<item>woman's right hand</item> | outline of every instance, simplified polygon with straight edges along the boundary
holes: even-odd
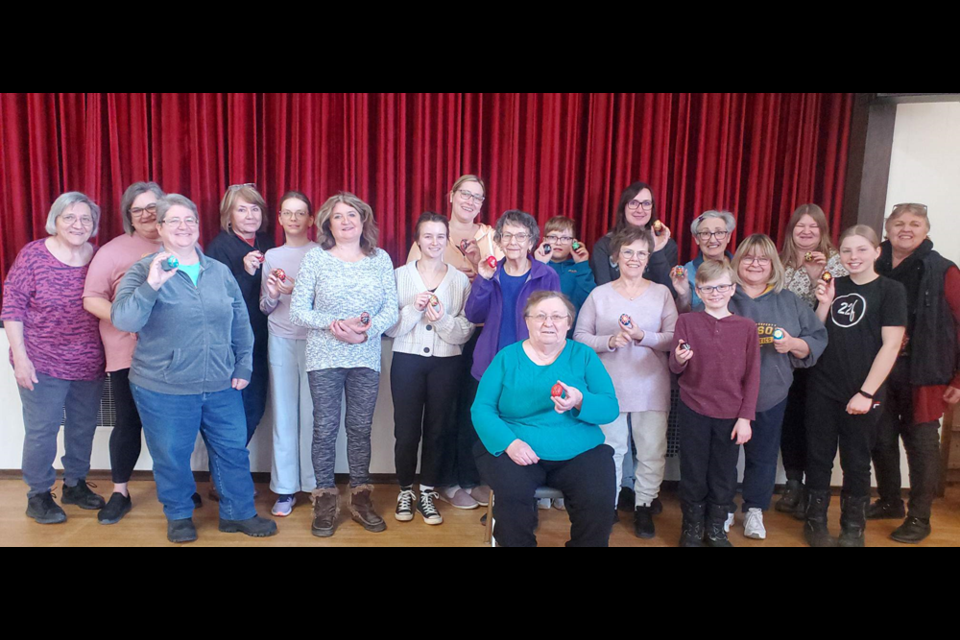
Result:
[[[262,263],[263,254],[259,251],[255,250],[246,254],[243,259],[244,270],[250,275],[255,276]]]
[[[425,311],[433,295],[432,293],[428,292],[417,294],[414,300],[414,306],[417,311],[421,312]]]
[[[156,292],[166,282],[174,277],[179,268],[174,268],[168,271],[164,271],[160,263],[168,258],[173,254],[167,252],[160,252],[151,262],[148,273],[147,282]]]
[[[32,362],[26,355],[19,357],[14,356],[14,369],[16,382],[19,386],[28,390],[33,391],[35,386],[39,381],[37,377],[35,368]]]
[[[461,250],[467,259],[475,268],[480,264],[482,257],[478,244],[475,240],[469,240],[467,248],[465,251]]]
[[[280,289],[280,282],[272,271],[267,278],[265,284],[268,295],[271,300],[279,300],[281,294]]]
[[[506,448],[505,452],[516,465],[521,466],[527,466],[537,464],[540,460],[531,447],[520,439],[516,439]]]
[[[816,296],[819,303],[825,307],[829,307],[832,303],[836,295],[835,278],[831,278],[830,283],[824,282],[821,278],[818,282],[816,288]]]
[[[676,268],[671,269],[670,276],[671,281],[677,294],[680,296],[686,295],[690,290],[690,285],[685,267]]]
[[[608,347],[612,350],[616,350],[627,346],[630,342],[630,337],[623,330],[608,338]]]
[[[495,269],[490,267],[485,261],[482,261],[476,265],[478,274],[486,280],[489,280],[493,278],[495,274]]]
[[[359,344],[364,342],[368,339],[366,333],[359,333],[351,328],[345,320],[337,320],[330,325],[330,331],[337,339],[350,344]]]

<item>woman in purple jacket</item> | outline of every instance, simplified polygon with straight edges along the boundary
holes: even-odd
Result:
[[[542,290],[560,291],[559,277],[553,269],[531,258],[531,253],[539,241],[539,228],[536,221],[531,215],[519,210],[508,210],[498,219],[493,239],[503,250],[505,258],[494,266],[482,261],[478,266],[479,277],[475,280],[465,308],[467,318],[473,323],[485,325],[476,347],[472,370],[474,394],[479,381],[497,353],[504,348],[529,337],[523,311],[526,301],[532,293]]]

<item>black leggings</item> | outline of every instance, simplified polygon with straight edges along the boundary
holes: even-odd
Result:
[[[141,443],[142,423],[130,390],[129,377],[129,369],[123,369],[108,374],[112,388],[116,409],[116,424],[110,436],[109,446],[113,483],[122,484],[129,482],[141,452]]]

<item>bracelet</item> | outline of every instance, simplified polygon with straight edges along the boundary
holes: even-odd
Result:
[[[867,393],[861,389],[858,393],[868,399],[874,399],[874,395],[872,394]]]

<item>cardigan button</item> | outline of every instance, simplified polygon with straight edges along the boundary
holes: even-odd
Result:
[[[425,347],[423,351],[428,354],[430,353],[430,348],[426,347]]]
[[[426,328],[427,331],[432,331],[433,329],[432,325],[427,325]]]

